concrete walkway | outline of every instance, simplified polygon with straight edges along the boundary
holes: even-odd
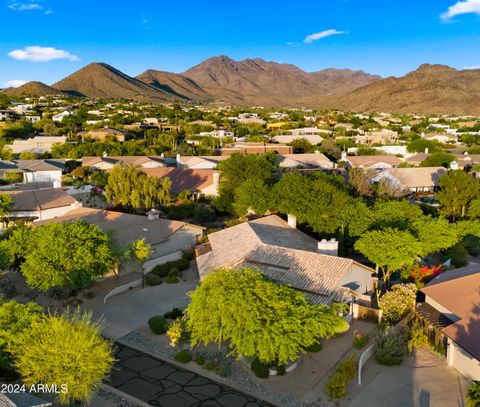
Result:
[[[454,369],[445,364],[444,360],[430,353],[426,348],[418,349],[416,357],[406,357],[401,365],[389,367],[379,365],[372,359],[366,365],[364,378],[368,382],[359,388],[356,383],[352,383],[347,396],[351,401],[345,400],[341,404],[351,407],[382,407],[386,406],[393,407],[464,407],[464,396],[469,384],[467,380]]]
[[[120,338],[128,333],[137,329],[146,324],[147,320],[153,316],[165,313],[175,307],[184,308],[188,305],[189,300],[186,294],[190,291],[194,290],[198,283],[198,279],[191,279],[174,284],[162,284],[158,286],[147,286],[143,289],[132,292],[126,292],[113,297],[106,303],[95,308],[93,312],[93,319],[96,320],[103,317],[104,321],[104,325],[103,334],[114,339]]]

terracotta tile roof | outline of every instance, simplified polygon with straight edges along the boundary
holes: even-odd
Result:
[[[45,189],[25,191],[6,191],[12,198],[14,202],[13,211],[34,211],[50,209],[69,206],[78,202],[68,194],[61,188],[53,188],[51,189]]]
[[[419,164],[428,158],[431,155],[428,153],[418,153],[406,159],[406,162],[413,164]]]
[[[71,211],[64,216],[49,220],[37,222],[35,225],[40,225],[55,222],[74,222],[80,219],[96,225],[106,232],[113,231],[115,238],[120,245],[125,246],[130,244],[139,238],[144,236],[149,244],[154,245],[164,242],[174,233],[185,226],[197,227],[183,222],[160,219],[149,220],[144,216],[134,215],[111,211],[83,207]]]
[[[324,154],[320,153],[315,153],[311,154],[285,154],[279,156],[280,167],[298,165],[302,165],[312,167],[319,167],[332,168],[333,164]]]
[[[118,164],[130,165],[139,166],[149,162],[154,162],[163,163],[164,161],[162,157],[142,156],[107,156],[105,157],[101,156],[96,157],[82,157],[82,166],[89,166],[103,162],[109,163],[113,165]]]
[[[480,361],[480,270],[472,274],[463,273],[456,278],[451,274],[442,280],[441,275],[428,284],[421,291],[459,318],[459,320],[448,326],[443,329],[444,333],[474,357]]]
[[[221,161],[223,161],[230,158],[229,156],[181,156],[180,159],[181,164],[185,165],[187,167],[191,167],[201,163],[208,162],[208,163],[217,164]]]
[[[404,186],[408,188],[431,187],[439,186],[439,177],[448,171],[442,167],[416,167],[414,168],[395,168],[385,170],[395,178]]]
[[[147,175],[162,178],[168,177],[171,181],[171,192],[177,194],[184,190],[189,190],[193,192],[201,192],[206,188],[214,184],[214,174],[219,172],[214,170],[208,169],[173,168],[163,167],[165,168],[146,168],[141,170]]]
[[[24,172],[47,171],[52,171],[65,170],[65,160],[37,159],[39,160],[0,160],[0,171],[13,171]]]
[[[391,155],[374,155],[370,156],[349,156],[344,160],[350,162],[351,165],[355,167],[359,166],[366,167],[370,167],[377,164],[382,163],[388,164],[392,166],[396,166],[400,165],[403,161],[399,158],[395,156]]]
[[[351,271],[354,264],[365,269],[369,274],[374,271],[349,259],[319,254],[317,241],[297,229],[291,227],[275,214],[252,221],[240,224],[209,235],[209,240],[212,251],[197,257],[197,265],[201,277],[220,267],[235,267],[250,266],[259,269],[266,275],[277,281],[284,283],[306,293],[309,299],[315,303],[328,303],[341,299],[347,290],[340,287],[341,278]]]

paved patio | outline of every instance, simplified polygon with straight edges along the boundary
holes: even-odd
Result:
[[[367,362],[364,371],[364,384],[361,388],[355,383],[351,383],[347,396],[350,400],[341,401],[341,406],[356,407],[382,407],[386,406],[393,407],[459,407],[464,406],[464,398],[469,382],[454,369],[448,366],[444,360],[432,354],[425,348],[421,348],[416,352],[416,356],[406,358],[400,366],[389,367],[378,365],[373,359]]]
[[[173,407],[199,407],[203,406],[214,407],[268,407],[270,404],[190,371],[179,367],[139,351],[116,343],[116,361],[107,384],[129,395],[154,406]]]

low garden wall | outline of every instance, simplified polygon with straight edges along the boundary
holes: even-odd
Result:
[[[182,257],[182,251],[175,251],[177,252],[170,253],[166,255],[146,261],[143,265],[144,274],[145,273],[147,273],[151,271],[155,266],[167,263],[168,262],[178,260]]]
[[[142,283],[142,279],[139,279],[123,285],[116,287],[110,291],[105,295],[104,300],[103,302],[106,303],[108,299],[115,295],[119,294],[132,288],[139,287]]]

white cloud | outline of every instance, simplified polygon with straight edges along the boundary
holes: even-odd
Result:
[[[335,29],[328,29],[330,30],[325,30],[320,32],[314,33],[310,35],[306,36],[303,42],[306,43],[311,43],[314,41],[334,35],[346,34],[345,33],[347,32],[337,30]]]
[[[28,81],[22,80],[11,80],[4,83],[4,87],[7,88],[11,87],[16,88],[25,84]]]
[[[8,4],[8,8],[15,11],[25,11],[38,10],[42,10],[43,6],[38,3],[32,2],[31,1],[23,2],[13,1]]]
[[[7,54],[14,59],[19,60],[23,60],[35,62],[47,62],[52,60],[65,59],[71,61],[77,61],[80,59],[75,55],[74,55],[69,52],[51,47],[29,46],[22,49],[13,50]]]
[[[465,70],[475,70],[480,69],[480,65],[473,65],[471,66],[466,66],[462,68]]]
[[[445,21],[449,21],[454,17],[458,15],[469,14],[475,14],[480,15],[480,0],[465,0],[463,1],[459,1],[454,4],[448,8],[448,10],[440,15],[440,18]]]

